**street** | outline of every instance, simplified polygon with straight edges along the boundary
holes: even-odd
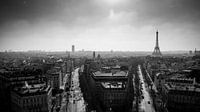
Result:
[[[141,97],[142,95],[141,104],[140,102],[139,107],[141,109],[138,109],[142,111],[140,112],[155,112],[154,105],[153,107],[152,97],[151,99],[150,95],[148,91],[147,84],[145,84],[143,75],[142,74],[140,66],[138,66],[138,73],[140,81],[141,87],[141,93],[142,91]]]
[[[70,91],[69,102],[67,108],[67,112],[85,112],[85,104],[82,93],[81,94],[81,90],[79,86],[79,74],[78,72],[79,68],[78,68],[73,72],[72,73],[72,77]]]

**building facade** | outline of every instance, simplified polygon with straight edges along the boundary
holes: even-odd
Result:
[[[72,45],[72,52],[75,52],[75,45]]]
[[[11,107],[10,109],[11,103],[11,90],[13,86],[20,85],[24,84],[25,81],[29,83],[39,83],[45,80],[45,78],[43,76],[34,74],[23,74],[20,69],[12,68],[8,70],[1,69],[0,72],[0,101],[2,108],[0,108],[0,110],[3,110],[5,112],[10,111]]]
[[[12,111],[15,112],[50,112],[51,110],[51,106],[52,102],[51,101],[52,93],[52,89],[51,87],[46,85],[46,83],[34,84],[28,85],[26,82],[25,86],[21,87],[15,87],[11,92],[11,103]]]
[[[199,112],[200,108],[200,87],[195,86],[197,85],[192,86],[190,85],[186,85],[174,84],[174,82],[172,83],[168,83],[164,84],[162,90],[162,94],[163,100],[165,105],[169,111],[170,112],[184,111],[185,112]]]
[[[95,83],[96,87],[95,93],[98,101],[100,102],[100,105],[104,112],[105,111],[114,111],[116,112],[121,111],[127,109],[127,107],[133,96],[130,95],[132,95],[131,86],[130,87],[131,80],[128,75],[129,74],[128,71],[122,71],[118,68],[120,67],[104,67],[103,66],[102,71],[93,72],[92,75],[92,77]]]
[[[48,71],[47,76],[48,84],[50,84],[53,89],[60,89],[60,88],[62,84],[62,80],[63,76],[62,78],[62,73],[59,67],[55,68],[51,69],[53,70]]]

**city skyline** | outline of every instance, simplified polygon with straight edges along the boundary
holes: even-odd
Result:
[[[200,19],[200,7],[199,9],[200,2],[196,0],[151,0],[75,0],[36,0],[32,1],[28,0],[2,0],[0,6],[0,51],[8,50],[19,51],[35,50],[56,51],[70,51],[71,45],[75,45],[77,50],[108,51],[112,50],[117,51],[153,51],[155,44],[156,30],[159,30],[159,46],[161,51],[192,50],[194,51],[195,48],[200,49],[199,39]]]

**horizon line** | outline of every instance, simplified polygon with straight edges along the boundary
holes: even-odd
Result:
[[[98,52],[153,52],[153,49],[152,51],[146,50],[77,50],[74,52],[95,52],[93,51]],[[67,52],[74,53],[72,51],[68,50],[0,50],[0,52]],[[181,49],[183,50],[163,50],[160,52],[186,52],[193,51],[193,52],[196,50],[185,50]]]

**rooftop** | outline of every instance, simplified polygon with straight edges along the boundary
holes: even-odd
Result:
[[[187,78],[173,78],[175,77],[168,79],[167,78],[166,82],[170,82],[179,83],[192,84],[194,84],[195,83],[195,79]]]
[[[197,92],[199,93],[200,92],[200,88],[199,87],[191,86],[175,85],[170,83],[169,84],[165,84],[165,87],[169,90],[183,91]]]
[[[0,76],[8,78],[23,77],[34,76],[34,77],[38,75],[40,75],[37,70],[33,67],[32,69],[28,69],[18,68],[8,68],[0,69]]]
[[[124,71],[120,71],[115,73],[103,73],[99,71],[95,72],[92,74],[96,77],[126,77],[128,73]]]
[[[56,75],[60,73],[60,67],[55,67],[52,69],[47,71],[47,73],[52,75]]]
[[[122,84],[124,83],[120,82],[111,83],[109,82],[104,82],[102,83],[101,83],[104,88],[113,88],[111,89],[116,88],[124,88],[126,86]]]
[[[109,67],[110,66],[100,67],[103,69],[120,69],[122,67],[118,65],[115,66]]]
[[[41,83],[28,85],[25,81],[25,85],[23,86],[19,86],[14,88],[13,91],[14,92],[21,96],[25,96],[40,95],[48,92],[51,88],[50,86],[46,86],[46,83]]]

